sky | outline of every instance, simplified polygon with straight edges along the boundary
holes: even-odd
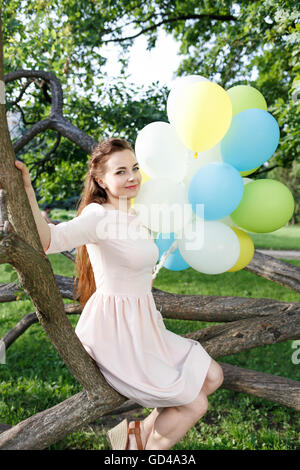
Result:
[[[157,81],[162,85],[166,85],[169,89],[175,78],[174,74],[178,67],[182,59],[178,56],[179,45],[171,36],[166,34],[163,30],[158,33],[158,39],[155,48],[147,52],[147,39],[143,36],[136,38],[129,54],[130,58],[127,70],[128,81],[139,86],[148,86]],[[112,42],[106,46],[101,48],[101,54],[108,59],[107,63],[103,69],[110,77],[116,77],[120,75],[121,64],[118,61],[118,55],[122,49]],[[10,130],[14,138],[20,133],[18,126],[20,117],[16,113],[16,117],[8,116]]]
[[[158,38],[155,48],[150,51],[146,51],[147,43],[146,37],[142,36],[136,38],[130,52],[130,59],[127,72],[130,82],[139,85],[149,85],[153,82],[158,81],[162,85],[166,85],[169,87],[174,79],[173,75],[182,60],[178,55],[179,45],[171,36],[166,34],[164,31],[159,31]],[[112,43],[101,49],[101,53],[109,59],[104,69],[110,76],[118,76],[120,71],[121,66],[118,62],[118,53],[121,49]]]

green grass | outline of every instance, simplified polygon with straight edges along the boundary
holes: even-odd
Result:
[[[300,225],[290,225],[287,227],[283,227],[275,231],[270,233],[260,234],[249,233],[249,235],[252,239],[256,248],[282,250],[300,250]]]
[[[287,407],[248,395],[227,390],[221,388],[209,397],[209,409],[202,419],[173,448],[174,450],[199,449],[224,449],[289,450],[300,449],[299,413]],[[34,324],[7,350],[5,365],[0,364],[0,422],[13,425],[68,398],[80,390],[80,386],[72,376],[47,337],[39,324]],[[186,294],[215,295],[270,298],[290,302],[300,302],[300,295],[288,289],[266,280],[244,270],[234,273],[226,273],[213,276],[201,274],[190,268],[177,274],[162,267],[153,286],[170,292]],[[285,341],[277,344],[267,345],[216,359],[238,366],[285,377],[300,381],[300,364],[292,364],[291,357],[293,352],[292,341]],[[105,433],[96,421],[49,447],[50,450],[67,449],[109,449]],[[35,310],[30,300],[2,304],[0,311],[0,338],[26,314]],[[212,325],[217,323],[164,319],[165,324],[168,329],[178,334],[182,334]],[[74,264],[63,255],[48,255],[54,272],[72,277]],[[282,229],[282,237],[274,233],[281,249],[295,249],[294,243],[299,233],[291,227],[292,231]],[[0,268],[1,283],[10,282],[9,274],[3,264]],[[79,315],[69,317],[74,328],[76,325]],[[288,261],[300,268],[300,260]],[[142,414],[146,416],[151,410],[145,407]]]

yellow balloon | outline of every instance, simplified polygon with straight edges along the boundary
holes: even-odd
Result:
[[[230,226],[231,229],[235,232],[238,237],[240,245],[240,255],[235,265],[226,272],[235,272],[241,270],[249,264],[254,255],[254,250],[255,250],[253,242],[249,235],[244,231],[240,229]]]
[[[144,172],[139,166],[139,170],[142,176],[141,186],[147,181],[151,179],[145,172],[144,174]],[[134,197],[132,201],[131,199],[131,208],[134,208],[134,203],[135,199]]]
[[[142,176],[141,186],[143,184],[151,178],[145,173],[144,173],[142,169],[140,167],[140,172]]]
[[[176,100],[174,114],[174,124],[177,132],[184,145],[195,152],[200,152],[205,151],[214,146],[223,138],[229,128],[232,118],[232,106],[230,98],[227,92],[220,86],[209,81],[202,81],[191,84],[184,88]]]

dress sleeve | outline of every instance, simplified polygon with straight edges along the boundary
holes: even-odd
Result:
[[[45,252],[46,255],[58,253],[71,250],[74,248],[91,243],[97,243],[101,237],[101,219],[103,218],[105,211],[101,204],[95,203],[89,203],[83,210],[80,215],[69,221],[60,223],[56,225],[52,223],[48,224],[51,234],[50,244]]]

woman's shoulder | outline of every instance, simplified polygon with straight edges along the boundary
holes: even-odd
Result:
[[[93,202],[86,205],[81,212],[81,214],[91,213],[95,213],[95,212],[99,214],[103,214],[105,210],[102,204],[94,202]]]

